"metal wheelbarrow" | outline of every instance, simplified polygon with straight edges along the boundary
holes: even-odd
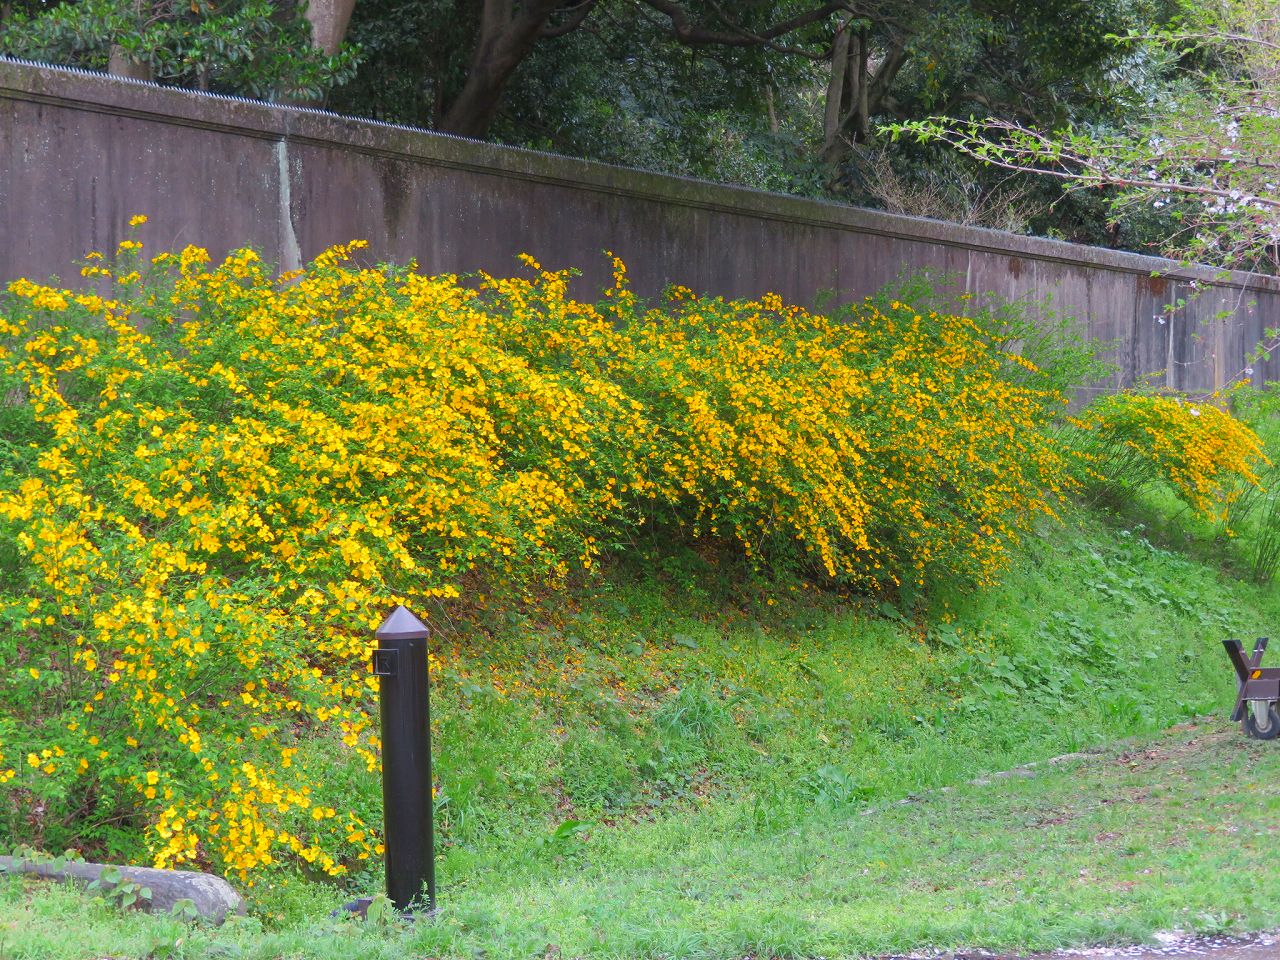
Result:
[[[1269,639],[1264,637],[1257,640],[1251,657],[1246,659],[1243,646],[1238,640],[1224,640],[1223,644],[1237,674],[1239,682],[1238,696],[1230,719],[1241,722],[1246,735],[1252,739],[1271,740],[1280,736],[1280,714],[1277,710],[1277,703],[1280,699],[1280,668],[1261,668],[1260,663]]]

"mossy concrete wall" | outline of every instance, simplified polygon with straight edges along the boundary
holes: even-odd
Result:
[[[95,74],[0,60],[0,281],[64,272],[88,251],[114,247],[133,213],[151,217],[145,236],[151,248],[197,243],[219,253],[248,243],[287,270],[337,242],[367,238],[372,259],[418,262],[428,272],[515,271],[515,254],[528,251],[549,267],[580,267],[577,295],[592,298],[609,277],[604,249],[624,257],[642,294],[678,282],[701,292],[737,297],[771,291],[805,304],[825,295],[858,299],[908,271],[929,267],[958,274],[968,288],[1012,297],[1052,295],[1056,310],[1078,317],[1083,332],[1112,343],[1118,374],[1102,390],[1151,376],[1173,389],[1208,390],[1236,377],[1268,326],[1280,326],[1280,283],[1238,274],[1223,279],[1159,259],[612,167],[300,109],[169,89]],[[1255,376],[1280,379],[1279,358],[1258,366]]]

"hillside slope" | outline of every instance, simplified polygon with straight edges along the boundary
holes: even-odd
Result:
[[[1071,943],[1142,939],[1161,929],[1259,928],[1280,922],[1280,915],[1254,882],[1269,857],[1265,836],[1280,828],[1280,754],[1219,721],[1187,725],[1188,718],[1226,713],[1234,686],[1219,640],[1264,634],[1280,606],[1275,590],[1250,587],[1207,565],[1089,513],[1044,531],[1000,587],[978,596],[937,601],[942,614],[928,627],[901,621],[894,609],[814,594],[798,585],[731,586],[692,556],[667,557],[662,578],[637,578],[620,568],[575,594],[550,597],[524,613],[440,626],[434,693],[442,853],[439,919],[369,938],[323,919],[342,893],[284,877],[248,890],[254,916],[220,933],[186,933],[189,956],[211,956],[232,946],[250,956],[476,956],[627,956],[856,955],[958,945],[1036,949]],[[145,956],[166,922],[99,914],[88,929],[69,935],[67,895],[27,891],[15,880],[4,896],[20,912],[23,948],[48,956]],[[330,783],[361,815],[376,816],[378,781],[334,744],[311,744],[332,759]],[[1102,752],[1040,774],[967,787],[982,774],[1083,749]],[[373,869],[357,882],[372,894],[379,882]],[[893,803],[943,787],[920,804]]]

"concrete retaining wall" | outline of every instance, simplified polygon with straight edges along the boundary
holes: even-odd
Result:
[[[1079,318],[1085,333],[1116,344],[1113,356],[1121,370],[1105,390],[1153,373],[1172,389],[1208,390],[1236,376],[1268,326],[1280,326],[1280,283],[1236,274],[1222,281],[1170,261],[629,170],[300,109],[169,89],[85,72],[0,60],[0,283],[21,276],[44,279],[92,250],[114,247],[130,214],[147,213],[149,247],[199,243],[215,254],[249,243],[286,269],[296,266],[331,244],[365,237],[376,260],[417,260],[426,272],[515,269],[514,255],[528,251],[550,267],[579,266],[578,296],[593,298],[608,276],[605,248],[623,256],[641,293],[654,293],[669,281],[728,297],[772,291],[803,304],[824,293],[859,299],[909,270],[927,267],[958,273],[968,288],[1012,297],[1053,295],[1056,308]],[[1280,378],[1279,357],[1259,367],[1254,377]],[[1166,305],[1189,300],[1162,324]],[[1191,280],[1208,289],[1194,295]]]

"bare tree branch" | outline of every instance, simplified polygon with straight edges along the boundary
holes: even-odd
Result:
[[[565,9],[557,12],[569,14],[565,20],[553,26],[547,23],[540,30],[538,35],[542,38],[555,38],[563,36],[579,28],[598,3],[598,0],[582,0],[574,6]]]
[[[1200,181],[1182,181],[1153,175],[1144,178],[1110,167],[1104,155],[1076,150],[1042,132],[1007,121],[994,119],[960,124],[948,118],[935,117],[921,123],[932,126],[928,139],[949,145],[965,155],[1002,169],[1040,174],[1060,179],[1080,188],[1112,186],[1153,192],[1217,198],[1236,206],[1252,204],[1271,209],[1280,209],[1280,197],[1242,192],[1239,188]],[[912,131],[917,125],[907,124],[901,126],[906,133]]]
[[[665,15],[670,22],[670,34],[679,42],[690,46],[707,45],[738,47],[761,46],[811,24],[823,22],[838,12],[852,10],[849,0],[836,0],[762,30],[754,32],[735,26],[731,18],[727,19],[718,6],[713,4],[728,30],[716,30],[697,24],[690,13],[683,5],[672,0],[639,0],[644,4]]]

